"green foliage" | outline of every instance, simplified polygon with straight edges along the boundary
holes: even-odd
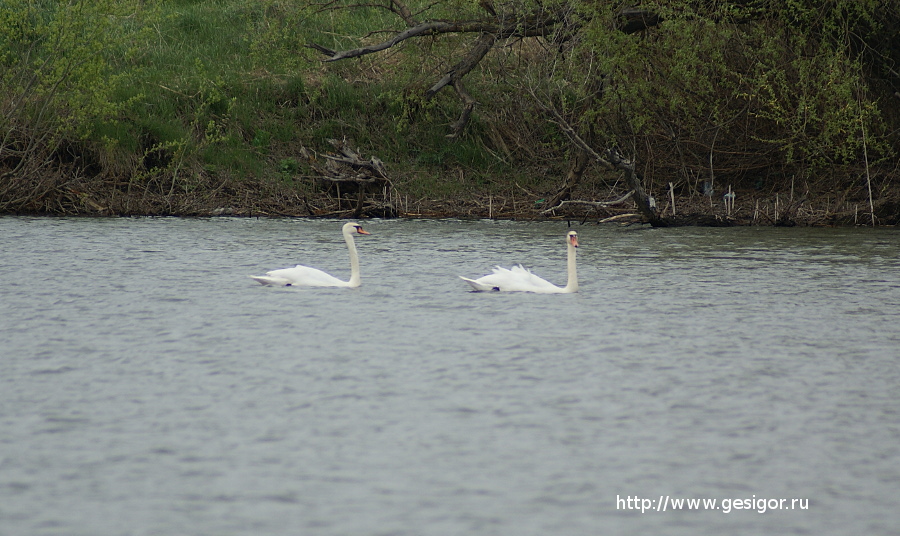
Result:
[[[739,96],[752,104],[751,114],[772,125],[771,134],[759,133],[759,139],[782,146],[787,163],[801,163],[811,172],[830,166],[850,164],[860,159],[864,142],[863,127],[868,124],[868,133],[876,138],[867,142],[873,154],[887,155],[889,151],[882,138],[885,128],[875,102],[871,100],[863,65],[852,44],[861,23],[873,28],[878,27],[874,17],[880,7],[877,2],[836,2],[824,7],[808,2],[787,2],[781,20],[795,21],[801,26],[792,32],[776,33],[765,27],[756,28],[747,35],[748,45],[753,51],[754,62]]]
[[[97,122],[113,118],[140,96],[133,95],[126,101],[117,101],[112,98],[128,76],[112,68],[111,63],[115,55],[126,60],[135,54],[134,40],[145,36],[127,20],[151,14],[140,9],[138,1],[90,0],[63,2],[16,0],[1,0],[0,5],[0,85],[3,96],[3,126],[8,129],[11,124],[40,131],[42,136],[85,138]]]
[[[600,129],[604,142],[631,148],[629,152],[662,167],[667,182],[675,171],[707,174],[711,165],[723,171],[775,166],[788,176],[798,172],[810,177],[822,170],[862,162],[865,125],[869,157],[886,158],[893,154],[887,139],[889,129],[883,121],[861,59],[867,34],[879,31],[878,14],[886,8],[884,2],[841,0],[825,4],[804,0],[795,0],[768,11],[727,3],[699,3],[674,0],[641,3],[641,7],[662,15],[662,23],[639,36],[619,32],[608,6],[584,2],[581,12],[586,22],[583,39],[552,63],[554,71],[546,78],[544,94],[554,99],[585,130],[592,125]],[[533,73],[530,85],[541,78]]]
[[[502,40],[465,78],[466,89],[479,103],[463,136],[447,139],[448,126],[458,119],[462,106],[450,86],[428,100],[424,93],[468,52],[477,34],[428,36],[405,41],[386,51],[340,62],[324,62],[309,42],[339,50],[379,43],[407,25],[385,3],[216,0],[0,0],[0,166],[0,175],[23,162],[50,162],[60,143],[79,148],[95,162],[117,162],[113,173],[126,175],[134,185],[165,185],[164,192],[195,189],[205,175],[264,176],[287,182],[303,172],[296,159],[300,145],[328,151],[327,138],[343,138],[386,161],[392,172],[407,176],[474,176],[446,183],[449,190],[496,184],[495,176],[540,167],[554,182],[572,152],[572,143],[547,110],[556,109],[597,148],[615,146],[644,163],[649,182],[708,174],[741,176],[742,170],[766,168],[778,174],[807,176],[860,164],[864,142],[871,160],[895,158],[897,124],[877,77],[890,77],[898,53],[889,21],[900,21],[900,8],[885,0],[750,2],[645,1],[638,5],[661,15],[662,23],[634,35],[620,31],[617,4],[584,0],[517,0],[493,3],[503,21],[522,14],[553,13],[560,22],[541,37]],[[492,19],[479,0],[407,0],[418,21]]]

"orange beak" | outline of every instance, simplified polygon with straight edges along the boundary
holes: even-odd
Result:
[[[572,246],[577,248],[579,245],[577,236],[571,236],[570,238],[570,242]]]
[[[370,235],[371,233],[368,232],[363,229],[364,228],[358,227],[357,229],[357,233],[360,234],[366,235]]]

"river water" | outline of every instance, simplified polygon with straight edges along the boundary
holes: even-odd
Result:
[[[743,228],[723,229],[578,226],[580,293],[572,295],[474,293],[456,276],[480,277],[494,265],[522,262],[555,284],[565,284],[565,223],[385,220],[361,222],[373,235],[358,237],[364,285],[357,290],[261,287],[246,276],[303,262],[347,279],[349,268],[337,221],[274,219],[55,219],[4,217],[0,227],[0,535],[140,535],[544,535],[897,534],[900,483],[900,235],[896,230]],[[717,499],[716,509],[678,510],[674,500]]]

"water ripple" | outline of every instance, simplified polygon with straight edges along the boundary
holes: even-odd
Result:
[[[900,364],[897,360],[900,238],[892,231],[815,229],[655,229],[579,226],[581,292],[571,296],[471,294],[457,276],[480,273],[496,264],[525,263],[554,281],[564,275],[563,223],[371,220],[371,237],[359,241],[364,283],[360,289],[276,289],[256,285],[245,276],[295,261],[350,271],[332,220],[58,219],[0,218],[0,234],[10,238],[0,259],[0,275],[14,283],[0,287],[2,355],[0,362],[0,495],[5,529],[14,534],[379,534],[427,536],[450,534],[721,534],[725,533],[890,534],[900,521],[891,501],[900,480]],[[616,509],[616,496],[809,498],[816,511],[644,514]],[[34,279],[32,266],[43,266],[54,278]]]

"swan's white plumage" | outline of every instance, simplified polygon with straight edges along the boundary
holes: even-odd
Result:
[[[521,265],[516,265],[509,269],[497,266],[492,269],[493,273],[475,280],[459,276],[477,290],[482,291],[500,290],[507,291],[533,291],[537,288],[553,292],[558,287],[534,274],[529,270]]]
[[[336,287],[349,286],[349,281],[343,281],[320,270],[306,266],[298,265],[294,267],[275,270],[267,272],[265,276],[250,276],[254,279],[264,284],[277,285],[331,286]]]
[[[353,234],[369,234],[358,224],[351,222],[345,224],[342,228],[342,234],[347,245],[351,264],[351,276],[349,281],[343,281],[318,269],[302,265],[270,271],[261,276],[249,276],[263,285],[290,286],[341,287],[355,288],[361,285],[358,255],[355,245]]]
[[[566,236],[567,248],[567,270],[568,280],[565,287],[558,287],[536,275],[520,264],[508,269],[498,266],[493,269],[492,273],[477,279],[472,279],[460,276],[460,278],[470,285],[476,291],[495,291],[545,293],[570,293],[577,292],[578,287],[575,250],[578,246],[577,235],[575,231],[570,231]]]

